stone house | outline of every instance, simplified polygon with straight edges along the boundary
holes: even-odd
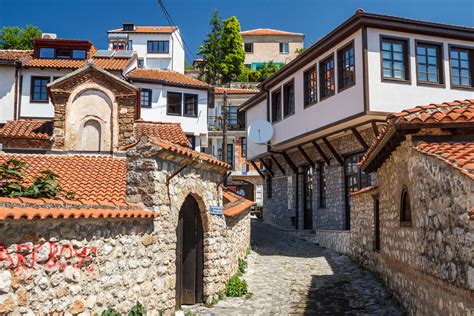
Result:
[[[257,120],[264,120],[270,123],[273,131],[271,138],[266,144],[248,138],[248,161],[261,162],[264,179],[264,203],[263,217],[265,221],[289,229],[324,246],[331,247],[345,253],[349,252],[352,210],[351,193],[376,184],[376,173],[362,170],[357,164],[386,123],[386,117],[391,113],[399,112],[409,104],[426,104],[437,100],[472,99],[473,82],[471,77],[474,56],[467,47],[471,47],[474,37],[471,27],[456,26],[382,15],[357,10],[353,15],[273,75],[261,83],[259,93],[242,104],[239,110],[245,111],[247,127]],[[427,53],[438,74],[428,78],[426,68]],[[459,67],[461,63],[467,68],[460,77]]]
[[[58,175],[59,186],[65,191],[75,193],[72,201],[61,196],[57,199],[0,198],[0,313],[44,314],[49,313],[100,313],[110,307],[124,314],[139,300],[149,312],[171,314],[183,304],[211,301],[224,289],[227,281],[238,269],[238,260],[246,255],[250,240],[249,201],[224,190],[222,183],[231,166],[209,155],[192,150],[180,124],[135,121],[139,108],[138,89],[127,82],[89,63],[84,67],[48,85],[49,93],[55,107],[55,118],[49,127],[51,148],[40,153],[0,153],[0,163],[13,159],[25,162],[28,167],[25,182],[29,183],[44,170],[50,170]],[[22,135],[21,144],[44,134],[27,121],[23,123],[10,124],[10,135]],[[84,151],[84,139],[108,151]],[[221,215],[210,214],[211,208],[223,211]],[[94,129],[86,131],[92,118],[99,124],[90,124]],[[15,137],[10,137],[12,147],[17,147]],[[109,130],[108,134],[97,131]]]
[[[367,172],[377,172],[378,184],[353,193],[351,197],[353,210],[351,220],[350,255],[364,266],[378,273],[411,315],[467,315],[474,310],[474,258],[473,254],[474,244],[474,134],[474,99],[415,107],[387,117],[387,125],[368,150],[361,162],[362,169]]]

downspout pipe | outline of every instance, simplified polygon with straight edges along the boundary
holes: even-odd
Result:
[[[21,62],[17,61],[15,63],[15,69],[14,88],[14,102],[13,115],[13,119],[16,120],[18,119],[18,101],[19,79],[19,75],[21,68]]]

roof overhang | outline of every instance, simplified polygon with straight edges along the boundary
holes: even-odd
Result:
[[[132,82],[146,83],[155,84],[160,84],[164,86],[168,86],[181,88],[194,89],[208,91],[212,90],[212,86],[200,86],[184,84],[172,82],[164,80],[155,79],[141,78],[136,78],[128,77],[131,83]]]

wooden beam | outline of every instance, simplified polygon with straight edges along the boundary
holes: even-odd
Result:
[[[283,175],[286,175],[286,171],[285,170],[280,163],[273,154],[271,157],[271,158],[275,163]]]
[[[166,184],[170,184],[169,183],[171,180],[173,178],[186,168],[189,165],[185,164],[187,165],[184,165],[170,175],[169,174],[166,178]]]
[[[303,156],[306,160],[311,166],[311,167],[315,168],[315,164],[314,162],[305,151],[301,145],[297,146],[298,149]]]
[[[297,167],[286,152],[284,151],[280,153],[284,158],[292,170],[295,174],[298,174],[298,169]]]
[[[327,137],[323,137],[322,140],[326,146],[330,151],[334,157],[339,163],[341,165],[343,165],[343,160],[342,158],[335,149],[329,142],[326,138]]]
[[[378,127],[375,121],[372,121],[371,123],[375,137],[378,137],[379,136],[379,132]]]
[[[265,176],[258,167],[255,163],[254,161],[250,161],[250,162],[255,169],[264,180],[265,180]]]
[[[260,161],[266,169],[267,171],[271,176],[272,177],[274,177],[274,173],[270,165],[266,163],[264,159],[260,159]]]
[[[218,187],[224,183],[225,183],[226,179],[231,175],[231,172],[226,172],[226,173],[220,183],[218,183],[218,184],[217,188]]]
[[[326,163],[328,165],[330,165],[330,160],[323,150],[322,149],[317,143],[316,141],[312,141],[312,143],[315,148]]]
[[[366,151],[369,147],[369,146],[357,129],[354,127],[350,129],[354,135],[359,142]]]

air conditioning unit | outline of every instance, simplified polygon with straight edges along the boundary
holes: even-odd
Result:
[[[44,39],[55,39],[57,38],[57,34],[53,33],[42,33],[42,34],[41,38]]]

